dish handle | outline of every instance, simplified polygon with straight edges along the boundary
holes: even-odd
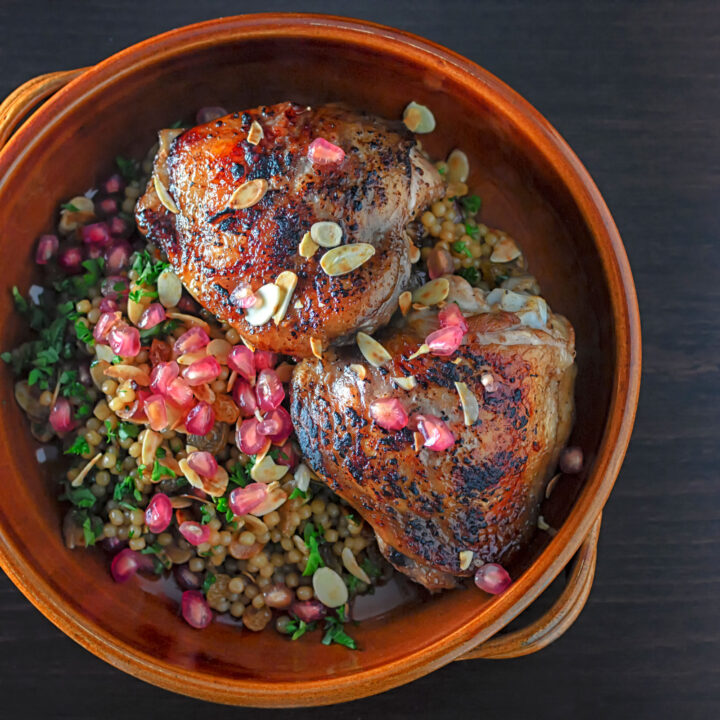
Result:
[[[38,76],[26,82],[11,93],[0,105],[0,150],[4,146],[12,134],[26,117],[30,115],[39,105],[83,72],[86,68],[55,72]]]
[[[498,635],[488,640],[461,656],[456,660],[485,659],[504,659],[518,657],[539,651],[559,638],[574,623],[587,601],[593,582],[597,556],[597,546],[601,521],[599,516],[587,537],[566,570],[568,574],[565,588],[550,610],[539,619],[522,629]],[[55,72],[35,77],[14,90],[0,105],[0,150],[4,146],[18,126],[42,103],[83,72],[86,68]]]
[[[594,578],[597,556],[597,547],[602,516],[599,516],[580,548],[566,569],[567,577],[565,588],[554,604],[542,617],[521,629],[499,635],[487,640],[455,660],[486,659],[506,659],[524,656],[538,651],[549,645],[563,635],[576,620],[588,599]]]

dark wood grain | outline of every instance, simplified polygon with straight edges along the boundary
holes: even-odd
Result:
[[[638,419],[628,456],[604,517],[596,582],[587,609],[564,638],[540,654],[513,661],[478,661],[451,665],[409,686],[334,709],[287,711],[289,717],[398,718],[478,716],[489,718],[711,718],[720,716],[720,442],[720,237],[720,7],[711,0],[692,2],[581,3],[486,0],[482,3],[367,0],[363,3],[203,1],[57,3],[32,0],[3,0],[0,7],[0,96],[38,73],[90,64],[134,42],[174,26],[239,11],[284,10],[324,11],[363,17],[424,35],[473,59],[503,79],[539,108],[571,144],[596,180],[617,220],[634,270],[643,318],[645,367]],[[0,687],[3,717],[66,718],[191,717],[204,711],[216,718],[269,716],[271,711],[247,711],[210,706],[161,691],[122,674],[81,649],[42,618],[3,575],[0,579]]]

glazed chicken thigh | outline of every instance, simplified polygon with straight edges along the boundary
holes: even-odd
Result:
[[[432,164],[420,152],[412,135],[400,124],[358,114],[334,105],[312,108],[284,103],[229,115],[188,130],[162,130],[153,175],[136,209],[137,224],[147,237],[162,248],[187,289],[208,310],[231,325],[257,348],[300,357],[312,355],[311,338],[317,348],[350,341],[358,330],[371,332],[388,322],[410,274],[409,242],[403,230],[407,222],[441,194],[442,180]],[[364,264],[346,275],[330,276],[320,266],[328,247],[321,247],[309,258],[297,252],[303,236],[319,221],[335,222],[342,231],[341,244],[368,243],[376,251]],[[248,285],[253,293],[273,282],[283,270],[297,274],[297,284],[282,321],[252,325],[239,305]],[[343,158],[308,155],[309,145],[320,137],[345,152]],[[256,188],[261,199],[246,207],[237,199]]]
[[[291,410],[295,429],[306,461],[324,482],[356,508],[375,530],[382,553],[399,570],[432,591],[455,586],[457,576],[470,576],[484,562],[506,561],[535,530],[540,498],[570,432],[573,414],[574,332],[562,316],[527,311],[509,312],[496,302],[505,291],[495,291],[495,307],[488,308],[479,289],[474,293],[462,279],[452,278],[460,292],[456,298],[465,312],[477,312],[467,319],[469,328],[459,349],[447,358],[426,353],[410,359],[429,332],[438,328],[437,312],[429,310],[411,313],[403,322],[375,335],[392,357],[383,367],[373,367],[355,347],[342,348],[332,360],[307,359],[296,367],[292,381]],[[442,418],[455,437],[455,444],[442,452],[419,447],[413,433],[413,417],[417,412]],[[376,399],[398,397],[410,418],[409,426],[397,431],[384,430],[371,418],[370,407]],[[477,421],[467,426],[455,382],[465,383],[480,405]],[[414,377],[416,386],[403,391],[393,378]]]

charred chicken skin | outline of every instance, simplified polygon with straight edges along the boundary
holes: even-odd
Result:
[[[565,318],[551,314],[545,323],[532,321],[497,307],[466,318],[469,327],[461,346],[448,358],[426,353],[410,359],[437,324],[437,312],[429,310],[410,314],[400,327],[390,327],[376,335],[393,358],[382,367],[372,367],[355,347],[341,348],[333,360],[306,359],[296,367],[292,381],[291,414],[305,460],[325,483],[358,510],[376,531],[381,551],[396,568],[432,591],[455,586],[458,577],[469,576],[484,562],[505,561],[534,533],[541,496],[569,435],[573,416],[574,332]],[[456,439],[447,450],[417,449],[412,417],[419,412],[442,418]],[[384,430],[371,418],[370,407],[376,399],[398,397],[410,418],[409,426],[397,431]],[[464,382],[480,404],[478,419],[467,427],[455,382]],[[469,286],[457,277],[453,279],[466,298],[456,298],[466,311],[476,311]],[[414,377],[417,385],[403,391],[392,378]]]
[[[361,115],[338,106],[311,108],[285,103],[228,115],[185,131],[162,131],[152,177],[135,213],[139,228],[163,250],[190,293],[208,310],[231,325],[255,347],[298,357],[312,355],[311,338],[316,348],[351,341],[358,330],[372,332],[388,322],[410,275],[409,242],[404,233],[405,224],[441,194],[442,181],[434,167],[419,151],[413,136],[401,124]],[[302,257],[297,250],[304,235],[319,221],[337,223],[342,231],[341,244],[368,243],[376,250],[367,262],[346,275],[330,276],[320,266],[327,247],[320,247],[312,257]],[[297,274],[297,284],[283,319],[256,326],[249,323],[234,291],[249,286],[253,293],[275,280],[283,270]],[[311,162],[307,148],[319,137],[342,149],[344,156],[338,162]],[[253,180],[265,193],[250,206],[236,209],[238,188]]]

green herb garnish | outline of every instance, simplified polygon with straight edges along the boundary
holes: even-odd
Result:
[[[92,493],[90,489],[85,487],[73,488],[72,486],[68,486],[64,494],[60,496],[59,500],[67,500],[77,507],[89,509],[93,507],[97,500],[96,496]]]
[[[231,468],[229,472],[229,481],[241,487],[244,487],[248,485],[250,481],[249,473],[247,468],[238,463]]]
[[[456,271],[458,275],[459,275],[468,281],[473,287],[477,287],[479,285],[481,278],[480,274],[477,268],[472,266],[465,268],[461,268]]]
[[[334,643],[342,645],[353,650],[357,650],[357,644],[344,630],[343,624],[347,619],[344,611],[341,607],[337,612],[337,616],[329,616],[325,618],[325,633],[322,639],[322,644],[327,645]]]
[[[121,442],[128,439],[136,439],[140,432],[140,426],[129,422],[121,422],[118,427],[118,437]]]
[[[64,451],[64,454],[82,455],[90,453],[90,447],[88,442],[85,437],[78,435],[72,444],[68,449]]]
[[[200,504],[201,520],[201,524],[205,525],[209,523],[214,517],[214,515],[206,504]]]
[[[139,178],[139,165],[138,161],[130,158],[126,158],[122,156],[117,156],[115,159],[116,164],[126,182],[131,182]]]
[[[475,195],[469,195],[460,199],[460,203],[462,207],[467,213],[472,214],[477,214],[481,208],[482,200],[479,196]]]
[[[316,527],[312,522],[307,522],[304,529],[303,538],[309,550],[308,560],[302,576],[310,576],[320,567],[324,567],[325,564],[319,552],[319,545],[324,541],[323,536],[324,532],[321,526]]]
[[[464,225],[465,233],[474,239],[478,239],[480,234],[480,230],[478,226],[466,222]]]
[[[86,516],[82,524],[83,533],[86,546],[94,546],[97,540],[102,534],[104,525],[101,520],[95,517]]]
[[[79,208],[70,202],[65,203],[61,204],[61,208],[68,211],[73,213],[81,211],[79,209]]]
[[[312,631],[316,629],[316,622],[307,623],[304,621],[299,619],[295,616],[293,616],[290,622],[286,626],[287,633],[291,635],[291,640],[295,641],[301,637],[307,632]]]
[[[207,593],[212,585],[216,582],[216,576],[209,572],[206,576],[202,585],[202,590],[203,594],[207,595]]]
[[[160,482],[163,477],[176,478],[176,473],[170,469],[156,461],[155,461],[151,475],[151,482],[156,483]]]
[[[455,241],[452,245],[452,249],[457,253],[463,254],[472,259],[472,254],[464,241]]]

